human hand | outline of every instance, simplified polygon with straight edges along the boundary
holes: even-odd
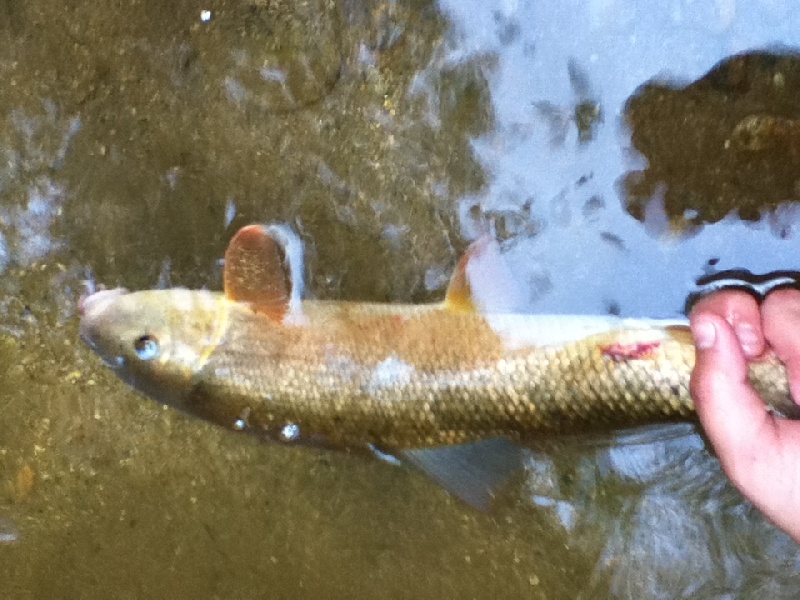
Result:
[[[800,542],[800,422],[775,417],[767,411],[761,398],[748,379],[748,362],[771,350],[786,366],[791,393],[796,402],[800,397],[800,291],[784,289],[770,292],[760,305],[749,293],[730,290],[715,292],[699,301],[692,310],[690,321],[697,352],[696,365],[691,378],[691,389],[698,415],[708,437],[716,451],[723,469],[732,482],[759,510],[796,540]]]

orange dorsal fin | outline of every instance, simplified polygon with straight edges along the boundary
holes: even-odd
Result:
[[[243,227],[232,237],[225,254],[224,281],[224,292],[228,299],[249,304],[253,310],[266,315],[276,321],[283,321],[290,309],[293,297],[293,289],[296,279],[293,275],[293,270],[302,268],[302,264],[294,265],[288,251],[286,233],[273,226],[269,227],[255,224]]]
[[[477,309],[472,296],[472,289],[467,272],[468,265],[472,256],[481,252],[483,247],[490,242],[488,236],[483,236],[470,245],[458,262],[449,282],[444,303],[446,308],[458,312],[475,312]]]
[[[498,243],[487,234],[480,237],[469,246],[457,265],[450,282],[444,302],[446,308],[457,312],[504,313],[524,311],[526,305],[524,296],[502,254]]]

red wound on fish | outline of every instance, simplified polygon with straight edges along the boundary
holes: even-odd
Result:
[[[281,245],[268,231],[266,227],[259,225],[249,225],[239,230],[231,240],[225,253],[224,286],[225,294],[229,299],[250,304],[255,311],[263,313],[280,322],[288,310],[291,293],[291,280],[284,249]]]
[[[656,352],[660,346],[660,342],[656,341],[652,342],[639,342],[626,344],[618,343],[601,346],[600,350],[603,355],[616,362],[632,360],[642,360],[655,358]]]

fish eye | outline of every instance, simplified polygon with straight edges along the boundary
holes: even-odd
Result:
[[[159,353],[159,345],[156,337],[148,334],[145,334],[136,339],[134,343],[134,349],[139,359],[146,361],[151,360],[157,357]]]

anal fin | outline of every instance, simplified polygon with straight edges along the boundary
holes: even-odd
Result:
[[[455,446],[448,446],[426,449],[405,450],[399,454],[423,471],[452,494],[467,504],[480,510],[488,510],[497,493],[522,468],[523,452],[517,445],[504,438],[494,438]]]

